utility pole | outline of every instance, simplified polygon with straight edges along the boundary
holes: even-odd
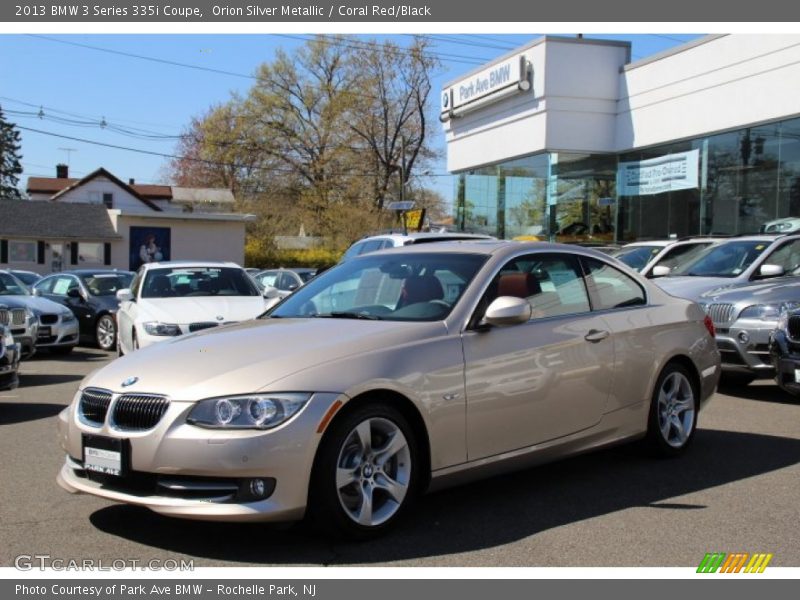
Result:
[[[400,201],[405,201],[405,195],[406,175],[405,171],[406,153],[406,140],[405,136],[401,136],[401,151],[400,174]]]

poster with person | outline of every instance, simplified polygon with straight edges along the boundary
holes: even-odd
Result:
[[[143,264],[170,260],[171,256],[171,228],[157,227],[130,227],[129,266],[130,270],[135,271]]]

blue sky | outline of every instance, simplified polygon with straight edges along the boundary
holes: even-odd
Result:
[[[193,117],[226,100],[234,92],[245,94],[254,81],[251,77],[260,63],[272,60],[277,47],[290,52],[310,36],[263,34],[229,35],[163,34],[82,35],[52,34],[44,35],[0,35],[0,104],[8,120],[20,126],[67,137],[21,130],[24,173],[21,180],[23,186],[29,176],[54,176],[56,162],[69,163],[71,176],[84,176],[101,165],[125,181],[133,177],[137,183],[161,182],[166,158],[127,150],[104,147],[66,138],[78,138],[168,155],[175,152],[175,138]],[[435,75],[431,103],[435,107],[442,84],[539,36],[515,34],[430,34],[434,52],[438,54],[443,66]],[[677,34],[591,35],[585,37],[631,41],[634,61],[667,49],[699,36]],[[452,194],[452,177],[446,175],[444,157],[435,167],[430,184],[450,201]],[[403,46],[411,42],[408,35],[360,35],[355,38],[390,39]],[[435,147],[444,150],[444,137],[437,123],[431,134]]]

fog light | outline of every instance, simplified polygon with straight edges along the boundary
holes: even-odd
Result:
[[[254,479],[250,481],[250,492],[253,496],[258,498],[263,497],[266,491],[266,485],[263,479]]]
[[[275,490],[276,484],[276,479],[269,477],[260,477],[258,478],[243,478],[238,481],[238,485],[239,489],[236,497],[236,501],[241,502],[247,502],[262,501],[270,497]]]
[[[746,344],[750,341],[750,337],[747,331],[740,331],[737,337],[740,343],[742,344]]]

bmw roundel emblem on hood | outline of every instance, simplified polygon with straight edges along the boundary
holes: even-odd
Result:
[[[136,383],[140,379],[137,377],[130,377],[126,379],[121,383],[122,388],[123,387],[128,387]]]
[[[220,315],[218,315],[217,317],[216,315],[216,320],[221,322],[222,321],[224,320],[224,316]]]

